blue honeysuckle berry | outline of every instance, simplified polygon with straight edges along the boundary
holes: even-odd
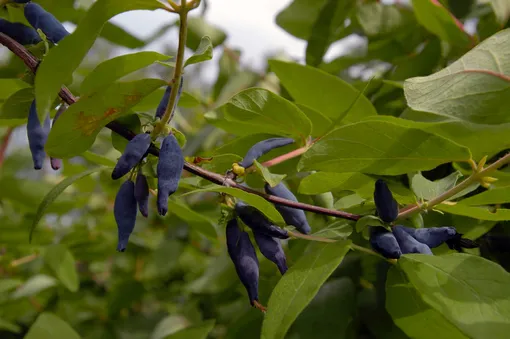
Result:
[[[70,34],[60,22],[59,20],[55,18],[52,14],[48,12],[42,7],[35,3],[31,2],[24,7],[24,13],[25,17],[30,24],[36,29],[40,29],[46,36],[48,40],[56,44],[68,35]]]
[[[48,113],[43,124],[41,124],[37,113],[35,100],[33,100],[30,107],[27,124],[27,135],[30,149],[32,156],[34,167],[34,169],[38,170],[42,169],[46,155],[44,148],[46,142],[51,128],[50,123],[50,118]]]
[[[429,246],[418,241],[414,238],[407,232],[404,230],[404,226],[397,226],[393,227],[393,233],[400,247],[402,254],[419,253],[423,254],[434,255],[433,254]]]
[[[20,44],[25,45],[29,45],[36,44],[42,41],[38,33],[31,27],[29,27],[21,23],[12,23],[4,19],[0,18],[0,32],[5,34],[16,41]]]
[[[166,136],[162,143],[159,155],[159,159],[157,167],[158,185],[157,205],[159,214],[163,216],[168,212],[168,197],[177,190],[179,181],[181,176],[184,165],[184,158],[181,149],[175,136],[173,134]]]
[[[141,173],[138,173],[135,184],[135,188],[134,193],[140,212],[144,217],[148,217],[149,203],[149,187],[148,182],[146,176]]]
[[[253,163],[253,161],[257,159],[263,155],[276,148],[282,147],[291,144],[295,142],[292,138],[284,138],[278,137],[276,138],[272,138],[261,141],[252,146],[248,151],[242,161],[237,164],[245,168],[250,167]]]
[[[455,227],[440,227],[422,228],[418,229],[406,227],[402,226],[402,229],[408,233],[414,238],[421,243],[426,244],[428,247],[433,248],[437,247],[449,240],[455,237],[457,233]]]
[[[370,234],[370,243],[373,249],[385,257],[391,259],[398,259],[402,254],[399,244],[393,233],[380,226],[370,226],[369,230]]]
[[[255,208],[246,204],[242,201],[238,201],[235,206],[235,210],[237,214],[243,222],[255,232],[263,233],[271,237],[282,239],[286,239],[290,237],[289,236],[287,231],[279,227],[274,225],[259,211]]]
[[[122,184],[116,196],[114,204],[114,215],[118,229],[118,240],[117,251],[124,252],[127,246],[131,234],[135,226],[137,211],[137,204],[134,193],[135,185],[130,179]]]
[[[168,105],[169,100],[171,92],[172,86],[168,85],[165,90],[165,92],[163,96],[158,105],[155,116],[161,119],[163,116],[165,112]],[[172,114],[174,112],[179,100],[182,93],[184,78],[182,75],[177,95],[173,109]]]
[[[248,294],[250,304],[253,306],[255,302],[258,302],[259,263],[256,254],[255,250],[251,242],[248,234],[239,228],[236,217],[227,222],[226,231],[226,240],[228,253],[235,267],[237,273]]]
[[[128,143],[123,153],[119,159],[115,167],[112,172],[111,177],[115,180],[120,178],[128,173],[142,160],[147,153],[151,143],[151,136],[146,133],[142,133],[137,135],[132,139]]]
[[[261,253],[269,260],[276,264],[279,270],[282,275],[288,270],[285,253],[283,250],[280,240],[276,238],[273,238],[263,233],[253,232],[255,240]]]
[[[287,225],[291,225],[296,227],[296,229],[302,233],[307,234],[311,233],[311,228],[306,218],[305,212],[303,210],[290,207],[278,204],[275,204],[275,208],[279,211]],[[266,193],[289,200],[297,202],[298,201],[294,194],[282,183],[280,183],[274,187],[272,187],[266,183],[265,188]]]
[[[378,179],[375,184],[374,196],[374,200],[378,216],[385,222],[392,222],[397,219],[398,213],[398,205],[386,183],[382,179]]]

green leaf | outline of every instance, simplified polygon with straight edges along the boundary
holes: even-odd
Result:
[[[330,33],[333,33],[331,29],[337,7],[339,6],[339,0],[327,0],[321,9],[319,14],[315,22],[312,27],[306,50],[306,64],[316,67],[321,63],[324,55],[329,47],[331,40]]]
[[[467,337],[439,313],[424,302],[419,294],[409,282],[404,273],[396,267],[391,267],[388,272],[386,284],[386,308],[396,325],[406,333],[410,338],[421,339],[467,339]]]
[[[217,238],[217,234],[216,230],[210,220],[201,214],[194,211],[184,204],[175,200],[169,200],[169,211],[174,214],[181,219],[185,221],[194,229],[210,238],[215,239]]]
[[[237,94],[225,104],[216,110],[224,116],[219,122],[225,123],[220,127],[227,131],[239,135],[244,135],[262,133],[266,133],[285,136],[291,136],[295,138],[303,139],[309,136],[311,131],[311,123],[304,113],[291,102],[267,90],[259,88],[250,88]]]
[[[357,123],[351,124],[335,129],[313,145],[302,157],[298,166],[300,170],[319,170],[333,172],[358,172],[385,175],[396,175],[421,170],[430,170],[443,163],[455,161],[467,161],[471,157],[468,149],[441,137],[423,131],[419,129],[407,128],[393,123],[378,121],[364,121]]]
[[[216,26],[214,26],[209,23],[201,17],[188,17],[188,36],[186,42],[186,46],[192,50],[196,51],[198,49],[203,37],[208,36],[209,37],[213,47],[215,47],[223,43],[227,37],[223,30]]]
[[[505,25],[510,17],[510,2],[509,2],[505,0],[490,0],[491,5],[494,12],[498,21],[501,26]]]
[[[37,318],[30,328],[24,339],[53,339],[57,338],[76,339],[80,339],[80,336],[76,333],[72,327],[60,318],[53,314],[48,312],[42,312]]]
[[[478,194],[462,200],[461,203],[465,205],[473,206],[480,205],[499,204],[510,203],[510,187],[502,187],[500,188],[492,189]]]
[[[261,338],[268,339],[283,339],[286,333],[296,318],[315,296],[323,284],[343,260],[349,249],[350,241],[341,241],[333,243],[313,243],[307,251],[282,277],[273,290],[268,305],[268,309],[263,322]]]
[[[144,79],[131,82],[119,83],[115,83],[106,89],[93,95],[81,99],[77,102],[69,107],[65,114],[60,117],[52,128],[45,146],[46,151],[53,157],[64,158],[72,157],[80,154],[87,150],[93,143],[100,130],[107,124],[125,114],[144,97],[165,84],[164,80],[154,79]]]
[[[0,280],[0,294],[2,294],[6,293],[22,284],[22,281],[18,279],[14,279],[2,278],[4,279]]]
[[[46,210],[57,198],[65,189],[78,180],[87,176],[91,174],[105,169],[105,167],[97,167],[85,171],[66,178],[59,183],[55,186],[48,192],[40,203],[37,210],[36,214],[30,228],[29,235],[29,240],[31,243],[32,239],[33,233],[40,220],[44,214]]]
[[[415,173],[408,175],[411,188],[416,195],[418,199],[430,200],[442,194],[450,189],[455,186],[458,180],[462,175],[458,170],[445,177],[441,179],[435,181],[431,181],[427,179],[420,173]]]
[[[165,339],[206,339],[214,327],[215,323],[215,320],[208,320],[201,324],[181,330],[175,333],[165,337]]]
[[[73,33],[64,39],[47,54],[39,66],[37,72],[35,79],[35,90],[38,114],[41,122],[48,111],[62,84],[72,77],[73,73],[78,67],[87,54],[88,50],[91,48],[106,22],[113,17],[123,12],[145,9],[150,10],[163,9],[164,5],[156,0],[139,0],[135,1],[113,0],[99,0],[92,5]]]
[[[280,214],[271,203],[267,201],[263,198],[257,195],[250,193],[246,192],[242,190],[231,187],[228,187],[213,185],[205,188],[192,191],[186,193],[180,196],[185,196],[189,194],[205,192],[216,192],[228,194],[233,196],[242,200],[248,204],[256,208],[266,216],[270,220],[276,223],[281,225],[285,225],[285,222]]]
[[[211,60],[213,56],[213,47],[211,39],[209,36],[204,36],[201,40],[199,45],[194,53],[191,57],[187,59],[184,65],[185,68],[188,65],[194,64],[202,62],[209,60]]]
[[[173,334],[185,328],[189,325],[189,321],[185,317],[178,315],[169,315],[161,320],[157,325],[150,337],[152,339],[164,339]]]
[[[464,29],[462,23],[458,20],[437,0],[412,0],[413,7],[416,18],[421,25],[434,34],[438,36],[443,40],[457,46],[466,48],[475,44],[474,38],[469,35]]]
[[[312,124],[312,128],[311,135],[314,137],[318,137],[323,135],[329,131],[333,126],[332,120],[325,116],[321,113],[308,107],[308,106],[297,103],[296,102],[296,106],[308,117]]]
[[[3,104],[0,111],[0,119],[27,119],[31,104],[34,99],[34,92],[33,88],[23,88],[10,96]]]
[[[204,162],[202,166],[203,168],[216,173],[224,173],[228,170],[232,168],[232,164],[242,161],[242,157],[235,154],[222,154],[213,156],[211,161]]]
[[[439,72],[425,77],[412,78],[405,81],[404,90],[409,107],[416,111],[428,112],[443,118],[447,118],[480,124],[495,125],[510,122],[510,118],[506,108],[510,103],[509,96],[504,93],[510,93],[510,65],[505,56],[510,50],[510,29],[506,29],[492,36],[467,53],[458,60]]]
[[[349,111],[347,115],[343,120],[345,123],[358,121],[369,116],[377,114],[375,109],[369,100],[363,94],[358,98],[360,92],[352,86],[344,81],[323,71],[309,66],[305,66],[295,63],[289,63],[270,59],[269,64],[271,69],[278,77],[285,88],[297,103],[305,105],[331,119],[334,120]]]
[[[271,173],[269,169],[261,164],[255,160],[254,160],[253,164],[255,165],[259,172],[267,183],[272,187],[274,187],[278,185],[287,175],[285,174],[275,174]]]
[[[44,261],[64,286],[72,292],[78,291],[79,285],[79,280],[76,268],[76,263],[72,254],[65,245],[58,244],[47,247],[44,253]]]
[[[295,36],[301,39],[308,40],[310,37],[314,23],[316,23],[321,12],[328,0],[294,0],[290,5],[278,14],[276,18],[276,23],[282,28],[290,34]],[[334,18],[331,25],[331,29],[336,33],[337,29],[344,26],[344,22],[347,11],[345,9],[347,3],[351,2],[351,0],[341,1],[342,6],[337,7]],[[331,38],[334,41],[336,34]]]
[[[354,313],[356,309],[356,290],[355,286],[350,278],[344,277],[343,278],[332,280],[324,283],[315,297],[299,316],[292,326],[289,332],[289,338],[293,338],[294,332],[298,338],[318,338],[322,339],[347,338],[347,329],[353,318]]]
[[[509,297],[510,275],[500,265],[480,257],[464,254],[453,254],[438,256],[433,256],[412,254],[402,256],[398,262],[410,282],[422,297],[423,301],[433,308],[470,338],[476,339],[497,338],[504,338],[510,329],[510,301]]]
[[[43,274],[39,274],[33,276],[26,281],[21,287],[14,291],[11,297],[15,299],[34,296],[40,292],[49,288],[53,287],[57,285],[57,281],[52,277]]]
[[[130,115],[123,116],[115,120],[133,132],[137,134],[141,133],[141,122],[139,116],[136,114],[128,114]],[[123,137],[113,131],[111,131],[112,146],[122,154],[129,141]]]
[[[91,72],[86,77],[81,84],[80,91],[82,96],[91,94],[102,90],[106,87],[122,77],[152,64],[157,61],[166,60],[170,59],[171,57],[156,52],[146,51],[135,53],[120,56],[107,60],[101,63]]]
[[[5,330],[13,333],[17,333],[21,332],[21,327],[14,323],[10,321],[3,319],[0,316],[0,330]]]
[[[391,34],[404,25],[407,18],[404,14],[405,12],[399,10],[398,6],[387,5],[377,2],[372,3],[364,3],[359,6],[356,15],[358,20],[365,33],[369,36],[379,36]]]
[[[22,89],[29,88],[29,85],[25,82],[19,79],[11,79],[1,78],[0,81],[0,101],[2,101],[8,98],[15,93]]]
[[[486,155],[491,155],[510,147],[510,138],[506,138],[510,131],[510,123],[495,125],[488,125],[476,124],[465,121],[459,121],[451,120],[436,122],[417,122],[389,116],[376,116],[366,119],[369,120],[387,121],[398,124],[403,126],[421,129],[430,133],[436,134],[457,143],[470,149],[474,160],[480,159]],[[476,138],[472,137],[476,134]]]
[[[365,197],[373,194],[375,179],[367,175],[360,173],[344,173],[322,172],[316,172],[304,178],[300,183],[299,190],[298,188],[299,193],[311,195],[332,191],[333,192],[343,190],[348,190],[353,191]]]
[[[469,206],[464,204],[461,202],[454,205],[441,204],[434,207],[434,208],[447,213],[469,217],[482,220],[502,221],[506,220],[510,220],[510,209],[499,208],[497,209],[490,209],[487,207]]]
[[[351,235],[353,230],[352,226],[348,221],[342,220],[336,220],[330,224],[314,233],[312,235],[332,239],[345,239]]]
[[[100,165],[114,168],[116,164],[116,161],[102,155],[97,154],[89,151],[85,151],[81,156],[87,160],[98,165]]]
[[[384,224],[378,217],[370,215],[368,215],[360,218],[356,223],[356,232],[360,233],[364,231],[368,226],[385,226]]]

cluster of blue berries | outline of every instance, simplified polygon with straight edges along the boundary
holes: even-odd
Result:
[[[26,0],[16,0],[17,3],[27,3],[24,6],[24,14],[26,19],[32,27],[27,26],[21,23],[13,23],[0,18],[0,32],[5,34],[19,43],[23,45],[29,45],[36,44],[42,41],[36,29],[41,30],[49,41],[55,44],[59,42],[69,34],[62,24],[53,15],[37,4]],[[36,103],[34,98],[29,110],[27,125],[27,135],[34,165],[34,169],[39,170],[42,168],[46,155],[44,147],[51,129],[49,113],[42,124],[39,119],[36,108]],[[58,170],[62,164],[61,159],[50,158],[51,166],[54,170]],[[55,117],[53,123],[55,122],[66,106],[62,104]]]
[[[433,255],[431,248],[436,248],[445,242],[450,249],[454,249],[460,252],[464,248],[474,248],[479,246],[476,243],[468,239],[462,238],[462,234],[459,234],[454,227],[439,227],[421,228],[419,229],[399,225],[392,227],[391,231],[381,226],[370,226],[370,243],[373,249],[385,257],[392,259],[398,259],[403,254],[417,253]],[[389,188],[383,180],[380,179],[375,182],[374,200],[379,218],[385,222],[390,223],[396,220],[398,216],[398,204],[394,198]]]
[[[251,305],[264,309],[258,301],[259,264],[255,250],[248,233],[241,228],[238,222],[238,218],[252,230],[255,241],[262,255],[275,264],[282,275],[287,271],[286,257],[281,244],[281,240],[289,238],[289,232],[275,225],[262,213],[254,207],[249,205],[239,200],[235,206],[233,218],[227,223],[226,232],[227,249],[241,282],[246,288]],[[272,138],[258,143],[252,146],[243,159],[238,165],[244,168],[251,166],[256,159],[273,149],[293,143],[294,139],[284,138]],[[275,204],[275,208],[279,211],[287,225],[292,225],[303,234],[309,234],[311,230],[303,210],[293,208],[286,206]],[[265,183],[266,193],[297,202],[296,197],[282,182],[273,187]]]

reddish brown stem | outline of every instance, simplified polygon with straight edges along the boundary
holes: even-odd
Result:
[[[13,129],[11,126],[7,131],[5,135],[3,136],[2,141],[0,145],[0,168],[2,167],[5,156],[6,150],[10,142],[11,137],[13,130]]]
[[[263,163],[262,164],[263,166],[268,167],[274,166],[283,162],[299,156],[306,152],[308,148],[309,147],[302,147],[295,150],[277,157]]]
[[[204,169],[191,163],[185,162],[184,169],[190,173],[194,174],[214,183],[231,187],[261,196],[268,201],[279,204],[320,214],[321,214],[357,221],[361,216],[341,211],[329,209],[312,205],[296,202],[260,192],[238,184],[228,176],[224,176]],[[22,59],[28,68],[35,72],[40,61],[33,56],[21,45],[3,33],[0,33],[0,42],[20,58]],[[105,126],[130,141],[136,134],[132,131],[116,121],[112,121]],[[77,100],[67,88],[63,86],[58,94],[68,105],[74,104]],[[152,144],[148,151],[154,155],[159,157],[159,149]]]

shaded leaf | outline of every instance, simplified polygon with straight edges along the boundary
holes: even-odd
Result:
[[[254,166],[255,165],[259,172],[262,176],[265,182],[267,182],[271,187],[275,187],[288,175],[284,174],[275,174],[271,173],[269,169],[261,164],[255,160],[253,162]]]
[[[422,297],[423,301],[433,308],[470,338],[503,338],[510,329],[510,301],[509,297],[510,275],[500,265],[480,257],[459,253],[439,256],[434,256],[414,254],[402,256],[398,263],[407,276],[412,285]]]
[[[64,286],[72,292],[76,292],[79,287],[79,280],[76,268],[76,263],[72,254],[65,245],[57,244],[46,248],[44,255],[44,261]]]
[[[366,117],[376,114],[376,110],[367,98],[363,94],[358,98],[360,92],[349,84],[338,78],[318,69],[293,63],[289,63],[270,59],[269,64],[272,71],[276,73],[282,84],[294,99],[297,103],[305,105],[321,113],[330,119],[334,120],[349,111],[343,122],[354,122]]]
[[[53,339],[57,338],[76,339],[80,339],[80,337],[69,324],[64,321],[60,318],[53,314],[48,312],[42,312],[37,318],[24,338],[25,339]]]
[[[213,56],[213,47],[211,39],[209,36],[204,36],[201,40],[199,45],[193,55],[187,59],[184,65],[184,67],[188,66],[189,65],[211,60]]]
[[[316,295],[322,285],[342,261],[349,249],[350,241],[341,241],[333,243],[315,243],[311,244],[309,249],[282,277],[274,289],[269,300],[267,313],[265,315],[263,324],[261,337],[265,339],[282,339],[294,321],[302,311]]]
[[[359,172],[372,174],[389,175],[402,174],[417,170],[430,170],[443,163],[454,161],[466,161],[470,159],[470,153],[468,149],[441,137],[423,131],[419,129],[407,128],[393,123],[378,121],[366,121],[343,126],[332,131],[317,142],[302,156],[298,168],[302,170],[319,170],[333,172]]]
[[[119,83],[115,83],[106,89],[91,96],[82,98],[68,108],[65,114],[60,117],[52,128],[45,146],[46,151],[53,157],[66,158],[78,155],[87,150],[93,143],[100,130],[108,123],[118,118],[124,114],[144,97],[165,84],[164,80],[154,79],[145,79],[131,82]]]
[[[111,84],[122,77],[152,64],[157,61],[167,60],[171,58],[171,57],[156,52],[146,51],[123,55],[104,61],[94,68],[85,78],[81,84],[80,91],[82,96],[96,92]]]
[[[114,16],[123,12],[142,9],[153,10],[164,8],[164,5],[156,0],[139,0],[135,1],[113,0],[99,0],[92,5],[73,33],[65,38],[47,54],[39,66],[37,72],[35,79],[35,90],[38,114],[41,122],[49,109],[61,86],[72,77],[72,74],[85,57],[89,49],[91,48],[106,22]]]
[[[105,167],[97,167],[85,171],[66,178],[59,183],[55,186],[48,192],[40,203],[30,229],[29,236],[30,243],[32,240],[33,233],[40,220],[44,214],[46,210],[65,189],[78,180],[87,176],[91,174],[105,169]]]

